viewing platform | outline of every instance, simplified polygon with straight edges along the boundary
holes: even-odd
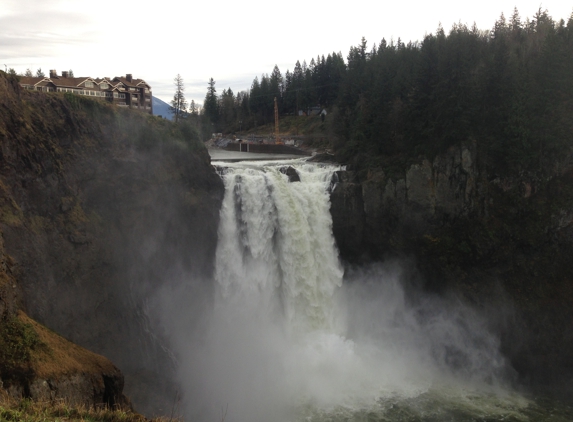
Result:
[[[285,160],[310,156],[311,152],[290,145],[280,144],[265,143],[261,141],[246,140],[236,141],[229,139],[219,138],[212,141],[208,149],[212,161],[226,161],[230,162],[247,161],[256,161]]]

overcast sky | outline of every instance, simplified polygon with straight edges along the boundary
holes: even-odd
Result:
[[[556,20],[568,18],[573,10],[573,5],[565,0],[548,0],[541,3],[537,0],[425,1],[395,1],[390,2],[357,0],[341,2],[310,1],[278,2],[253,0],[165,1],[143,2],[102,0],[96,1],[74,0],[0,0],[0,65],[23,72],[29,67],[34,73],[39,66],[47,74],[50,69],[74,71],[75,76],[110,77],[131,73],[136,78],[143,78],[152,86],[153,94],[168,103],[173,97],[173,77],[179,73],[184,78],[186,99],[202,103],[209,78],[214,77],[218,93],[229,86],[236,92],[249,88],[254,77],[271,71],[276,63],[284,76],[287,69],[292,70],[297,60],[310,62],[311,57],[340,51],[346,59],[350,46],[359,44],[363,35],[370,46],[384,38],[401,38],[404,42],[422,40],[425,34],[434,32],[440,22],[446,31],[455,23],[477,24],[480,29],[490,29],[503,11],[508,18],[516,5],[524,22],[526,17],[532,17],[541,5]]]

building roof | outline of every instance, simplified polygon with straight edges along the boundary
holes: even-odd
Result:
[[[72,77],[53,76],[49,77],[20,77],[20,84],[36,86],[46,83],[51,83],[58,87],[79,88],[86,82],[94,82],[94,88],[99,88],[100,83],[106,83],[109,85],[109,89],[122,89],[126,87],[143,88],[141,87],[152,88],[142,79],[131,79],[131,82],[125,77],[116,77],[112,79],[107,78],[77,77]]]
[[[41,82],[45,80],[51,81],[50,80],[50,78],[44,77],[27,77],[23,76],[25,77],[20,77],[20,84],[31,85],[36,85]]]
[[[142,84],[149,88],[151,87],[143,80],[141,79],[131,79],[131,81],[130,81],[125,77],[116,77],[112,80],[115,82],[120,82],[129,87],[141,87]]]

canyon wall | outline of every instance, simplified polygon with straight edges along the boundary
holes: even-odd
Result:
[[[413,265],[422,277],[425,291],[456,295],[489,315],[493,330],[500,336],[502,349],[518,373],[521,383],[571,393],[570,387],[573,373],[570,356],[573,352],[573,268],[569,263],[573,248],[573,170],[570,157],[564,157],[561,163],[556,163],[551,176],[542,179],[522,174],[511,177],[500,177],[488,171],[477,142],[462,143],[431,159],[421,157],[401,173],[379,170],[340,173],[340,182],[332,194],[333,229],[343,260],[351,264],[399,258]]]

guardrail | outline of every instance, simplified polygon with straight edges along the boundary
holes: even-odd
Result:
[[[252,143],[245,143],[247,142],[238,143],[232,142],[227,145],[225,149],[231,151],[261,153],[289,154],[298,155],[312,155],[308,152],[300,149],[285,145],[264,144]]]

